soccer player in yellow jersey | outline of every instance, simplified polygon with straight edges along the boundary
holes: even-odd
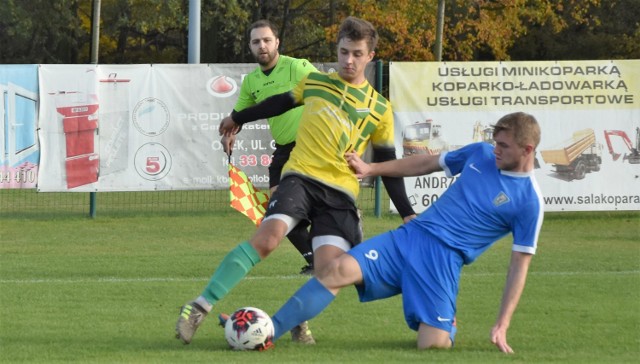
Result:
[[[228,136],[238,131],[243,123],[277,115],[300,105],[304,106],[296,140],[296,145],[284,167],[278,188],[271,197],[265,218],[251,239],[241,243],[224,258],[200,296],[183,306],[176,327],[177,338],[188,344],[196,330],[216,302],[222,298],[257,264],[277,248],[287,233],[303,219],[311,221],[311,234],[316,272],[321,271],[332,261],[362,241],[356,202],[359,191],[359,182],[345,158],[345,154],[354,151],[361,155],[370,141],[373,147],[374,161],[378,162],[395,159],[394,132],[391,104],[368,83],[364,74],[366,65],[373,59],[378,38],[376,29],[367,21],[349,16],[341,25],[338,35],[338,72],[329,74],[312,72],[291,91],[273,96],[252,107],[242,110],[222,120],[219,133]],[[416,216],[406,196],[403,178],[383,177],[383,181],[391,199],[405,222]]]

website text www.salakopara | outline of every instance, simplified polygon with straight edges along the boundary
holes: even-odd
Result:
[[[545,196],[544,201],[546,205],[575,205],[598,204],[612,205],[617,206],[631,204],[640,204],[640,195],[609,195],[602,193],[598,194],[594,194],[574,196]]]

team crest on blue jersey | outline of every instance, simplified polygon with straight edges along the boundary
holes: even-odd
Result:
[[[494,206],[498,207],[499,206],[509,202],[510,200],[508,196],[503,192],[500,192],[493,200],[493,202]]]

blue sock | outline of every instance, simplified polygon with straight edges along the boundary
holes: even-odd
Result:
[[[305,284],[273,315],[272,319],[275,329],[275,340],[299,324],[316,316],[321,312],[334,300],[335,296],[314,277]]]

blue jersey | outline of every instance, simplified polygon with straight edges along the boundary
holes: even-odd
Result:
[[[465,264],[471,263],[495,242],[510,232],[513,236],[513,251],[535,254],[539,234],[543,219],[544,207],[541,193],[532,171],[526,173],[502,171],[497,168],[492,144],[484,143],[474,143],[457,150],[443,153],[440,157],[440,165],[449,177],[461,174],[445,192],[437,202],[411,222],[430,232],[448,246],[461,253]]]
[[[534,255],[543,218],[543,200],[532,172],[522,173],[502,171],[497,168],[493,147],[486,143],[474,143],[457,150],[441,154],[439,163],[448,176],[460,175],[435,204],[416,218],[394,230],[367,240],[347,252],[357,260],[361,270],[364,284],[356,286],[361,302],[370,301],[393,296],[402,293],[403,306],[406,323],[414,330],[418,330],[420,322],[449,332],[453,343],[456,330],[455,317],[460,274],[463,265],[471,263],[495,242],[509,233],[513,234],[513,250]]]

